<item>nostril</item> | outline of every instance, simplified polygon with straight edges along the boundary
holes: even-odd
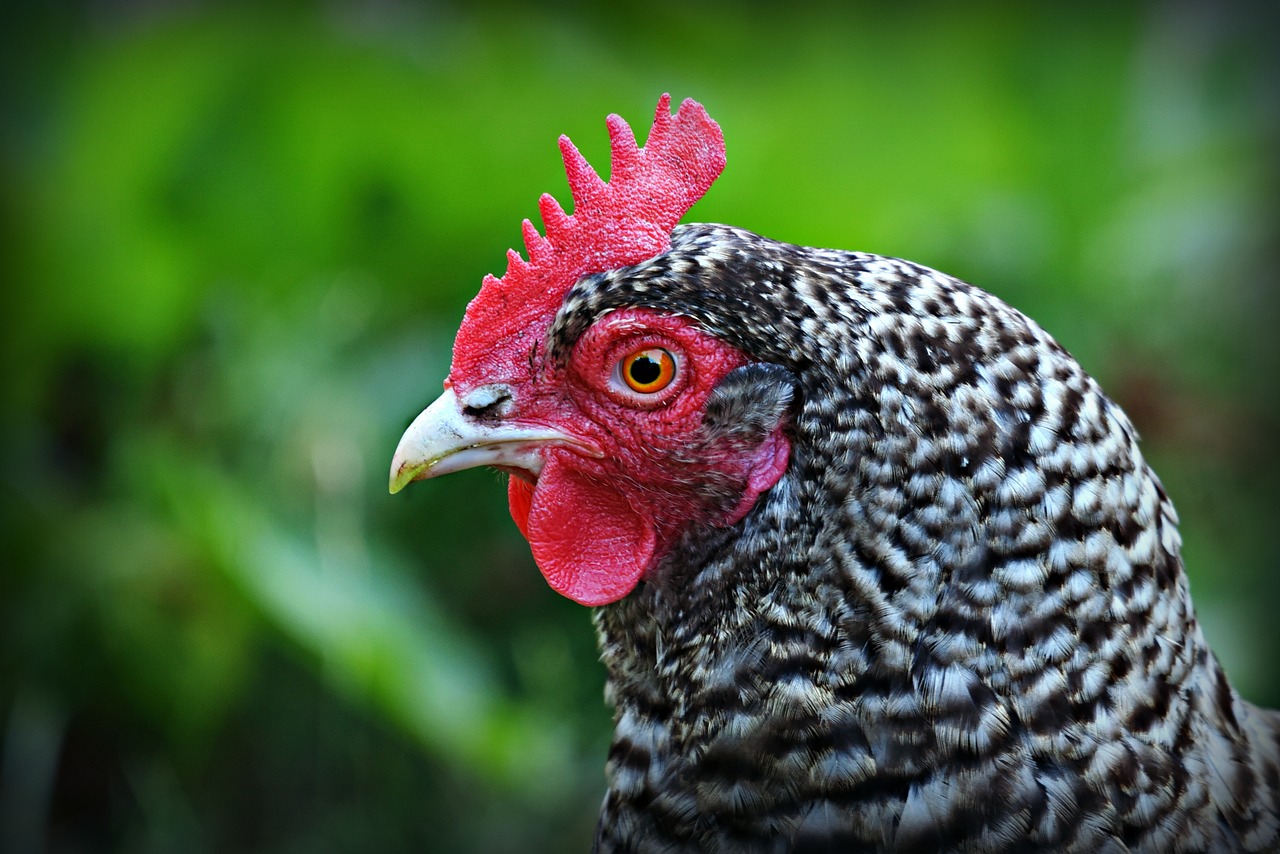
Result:
[[[495,418],[507,415],[511,410],[514,400],[514,391],[509,385],[496,383],[475,388],[462,399],[462,409],[464,414],[473,418]]]

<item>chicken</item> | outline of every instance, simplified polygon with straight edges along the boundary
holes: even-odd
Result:
[[[394,456],[390,487],[478,465],[509,471],[509,508],[549,586],[594,610],[615,721],[597,851],[1280,851],[1280,715],[1245,703],[1232,689],[1198,628],[1183,570],[1174,507],[1140,452],[1132,423],[1060,345],[1030,319],[984,291],[914,263],[875,255],[792,246],[724,225],[676,224],[724,169],[723,135],[699,104],[686,100],[673,116],[665,95],[643,150],[621,118],[610,116],[612,179],[604,183],[565,137],[560,141],[575,207],[571,217],[548,195],[540,201],[546,236],[524,221],[528,261],[512,251],[504,278],[487,277],[462,320],[444,393],[409,426]]]

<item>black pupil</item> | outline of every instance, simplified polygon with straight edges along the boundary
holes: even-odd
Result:
[[[632,361],[629,368],[630,377],[639,385],[646,386],[652,384],[658,380],[661,374],[661,367],[657,360],[648,355],[642,355]]]

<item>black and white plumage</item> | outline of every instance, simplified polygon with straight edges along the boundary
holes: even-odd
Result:
[[[597,845],[603,851],[1272,851],[1280,845],[1280,715],[1247,704],[1232,690],[1197,626],[1181,562],[1175,510],[1141,453],[1130,421],[1060,345],[1028,318],[985,292],[913,263],[871,255],[796,247],[723,226],[691,225],[676,229],[671,250],[647,263],[586,279],[570,292],[552,336],[565,346],[602,311],[637,305],[685,314],[761,362],[785,369],[785,382],[743,389],[747,409],[788,400],[793,453],[787,474],[735,528],[711,536],[694,530],[641,590],[596,614],[617,724]]]
[[[392,463],[392,486],[480,464],[508,470],[511,511],[551,587],[595,611],[616,725],[596,846],[599,852],[1199,852],[1280,850],[1280,714],[1251,706],[1234,692],[1201,634],[1191,604],[1172,504],[1140,453],[1134,426],[1063,348],[1027,317],[980,289],[912,263],[868,254],[795,247],[722,225],[673,225],[724,168],[723,136],[699,105],[687,100],[672,117],[664,95],[644,150],[619,117],[609,117],[614,177],[603,183],[566,139],[561,144],[575,204],[573,217],[544,196],[545,238],[526,220],[527,262],[512,252],[505,278],[488,278],[462,321],[446,392],[409,426]]]

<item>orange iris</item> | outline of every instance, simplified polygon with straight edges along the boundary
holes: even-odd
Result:
[[[628,387],[637,393],[650,394],[660,391],[670,385],[675,376],[676,368],[674,357],[667,350],[660,348],[646,348],[624,357],[620,364],[622,378]]]

